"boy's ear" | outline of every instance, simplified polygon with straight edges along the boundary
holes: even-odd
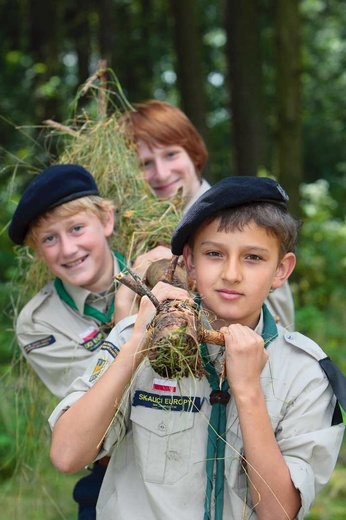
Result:
[[[290,252],[284,255],[277,268],[277,270],[272,283],[272,289],[276,289],[282,286],[289,277],[293,271],[295,267],[296,263],[296,257],[294,253]]]
[[[183,252],[183,256],[186,269],[187,273],[190,278],[194,280],[196,279],[195,274],[195,269],[193,257],[193,253],[190,246],[186,243],[184,246]]]
[[[114,230],[114,226],[115,220],[114,213],[112,209],[109,209],[105,214],[102,220],[105,236],[108,238],[113,234]]]

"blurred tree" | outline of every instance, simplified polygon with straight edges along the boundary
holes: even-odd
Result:
[[[28,0],[26,13],[27,17],[27,27],[28,35],[27,50],[34,61],[36,74],[33,85],[36,98],[34,105],[34,117],[36,121],[40,122],[48,118],[53,118],[60,115],[59,104],[59,88],[62,81],[63,73],[63,67],[60,59],[61,43],[64,37],[62,18],[65,6],[65,2],[54,3],[52,2],[41,2],[38,0]]]
[[[174,29],[173,33],[176,55],[177,82],[179,91],[181,96],[181,105],[182,109],[196,126],[204,138],[208,143],[208,134],[206,122],[207,105],[204,86],[205,84],[205,74],[203,70],[202,55],[201,45],[203,36],[200,31],[200,13],[197,0],[191,0],[187,2],[184,0],[170,0],[170,6],[173,14],[174,24]]]
[[[227,0],[225,6],[225,25],[227,36],[227,59],[231,97],[231,110],[233,126],[233,135],[235,151],[236,173],[240,175],[257,175],[259,169],[267,166],[266,151],[266,138],[265,119],[263,110],[262,87],[262,64],[260,52],[260,45],[258,20],[259,14],[257,0]]]
[[[301,91],[301,75],[302,71],[301,56],[301,50],[299,0],[276,0],[276,21],[277,69],[276,73],[277,83],[277,161],[273,172],[284,186],[290,197],[290,211],[298,217],[300,201],[298,187],[303,181],[302,152],[302,114]]]
[[[70,59],[73,59],[72,54],[76,55],[75,56],[77,68],[76,72],[78,84],[82,84],[89,77],[90,71],[90,67],[89,63],[92,52],[92,35],[90,18],[92,17],[91,8],[91,0],[78,0],[70,4],[67,4],[64,15],[63,24],[65,28],[65,45],[70,43],[71,47],[66,49],[68,53],[71,53]]]

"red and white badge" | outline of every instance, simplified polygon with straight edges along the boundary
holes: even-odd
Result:
[[[158,378],[154,378],[152,388],[156,390],[164,391],[172,393],[175,393],[177,390],[177,382],[176,380],[162,379]]]
[[[92,327],[88,327],[86,330],[79,334],[80,337],[83,343],[88,341],[94,338],[98,333],[98,329],[94,328],[96,327],[90,326]]]

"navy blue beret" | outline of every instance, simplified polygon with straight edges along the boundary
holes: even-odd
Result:
[[[279,183],[269,178],[256,177],[252,176],[235,176],[222,179],[203,194],[202,194],[183,217],[173,233],[171,244],[172,253],[175,255],[182,255],[183,248],[189,237],[205,220],[221,210],[225,210],[253,202],[269,202],[280,206],[286,210],[287,206],[288,196]]]
[[[50,209],[70,201],[90,195],[98,195],[98,189],[94,178],[86,169],[79,165],[73,164],[60,164],[51,166],[39,173],[27,187],[18,204],[9,227],[9,236],[14,243],[19,245],[23,244],[30,225],[32,221]]]

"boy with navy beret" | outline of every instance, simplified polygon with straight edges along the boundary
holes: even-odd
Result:
[[[202,176],[208,153],[204,141],[194,125],[178,107],[160,100],[150,100],[144,103],[135,104],[134,109],[125,113],[122,121],[129,136],[135,143],[135,147],[144,177],[158,198],[169,199],[176,195],[179,189],[182,189],[185,200],[184,214],[200,196],[210,188],[210,184]],[[294,303],[290,285],[286,283],[268,295],[265,303],[276,320],[288,330],[294,330]],[[121,286],[120,290],[122,294],[121,305],[126,304],[124,295],[128,294],[125,288]]]
[[[16,325],[17,337],[24,356],[53,395],[62,398],[72,381],[85,370],[89,359],[100,347],[106,334],[111,328],[114,309],[114,277],[124,266],[124,260],[120,254],[111,251],[108,241],[114,230],[113,203],[100,197],[94,177],[79,164],[62,164],[48,167],[35,177],[23,194],[16,209],[9,227],[9,236],[15,244],[30,246],[45,263],[55,277],[24,308],[19,315]]]
[[[317,492],[329,479],[336,463],[344,432],[338,400],[345,407],[345,379],[315,342],[300,334],[288,332],[275,321],[263,303],[270,290],[282,286],[294,269],[298,224],[286,210],[287,195],[278,183],[270,179],[251,177],[230,177],[221,181],[200,197],[186,214],[174,232],[171,245],[173,254],[183,255],[188,275],[194,279],[198,293],[194,299],[183,289],[159,281],[152,291],[157,300],[187,300],[199,306],[203,327],[222,331],[226,347],[202,343],[199,348],[206,374],[199,379],[192,376],[165,380],[153,370],[147,355],[147,327],[155,315],[154,304],[146,297],[142,297],[138,315],[119,322],[108,337],[105,346],[90,364],[84,375],[74,381],[69,393],[49,417],[53,432],[51,458],[57,468],[71,474],[106,453],[111,457],[97,506],[98,520],[126,520],[135,518],[177,520],[263,518],[305,518]],[[334,377],[332,385],[328,377],[332,372]]]
[[[111,251],[108,240],[114,232],[114,206],[110,201],[100,197],[97,185],[91,173],[81,166],[74,164],[62,164],[51,166],[39,173],[28,186],[20,200],[9,227],[9,236],[15,244],[30,246],[45,263],[55,278],[45,286],[22,308],[16,323],[16,335],[21,349],[26,359],[51,393],[61,399],[74,379],[84,373],[89,360],[100,348],[113,323],[115,290],[113,277],[125,267],[125,260],[119,253]],[[105,470],[100,463],[93,470],[92,477],[80,481],[75,490],[75,498],[80,504],[80,518],[91,520],[95,518],[95,506],[99,490],[94,490],[94,505],[92,496],[85,497],[85,487],[99,488]]]

